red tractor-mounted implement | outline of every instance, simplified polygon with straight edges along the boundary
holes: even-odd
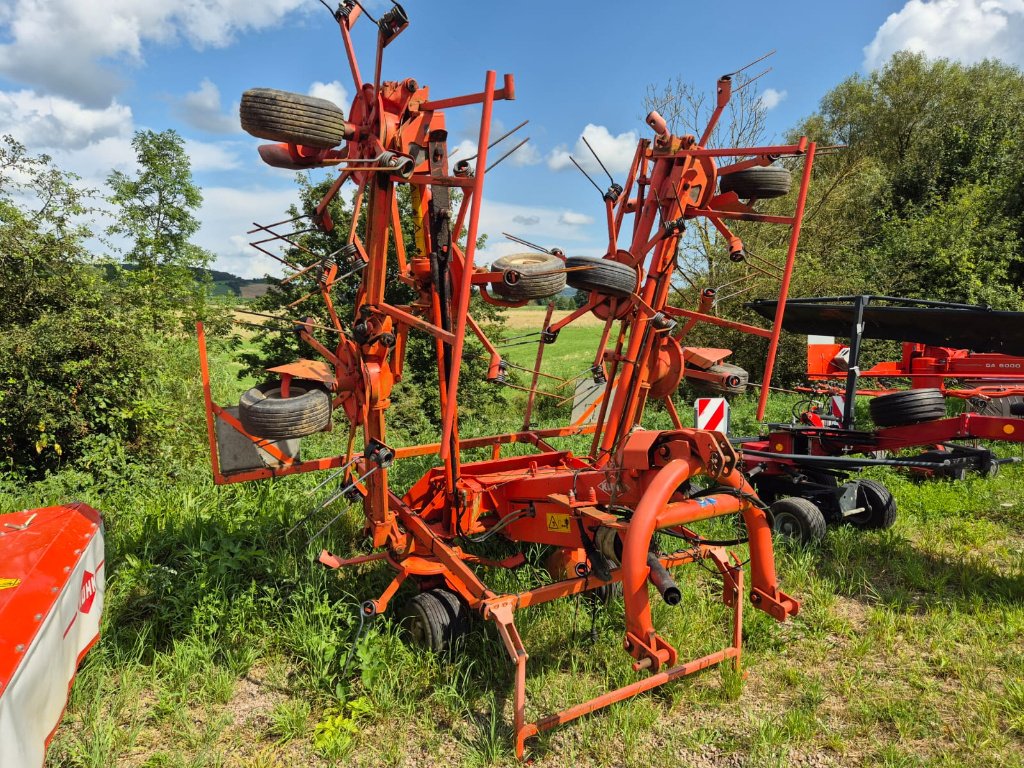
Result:
[[[908,380],[912,389],[937,389],[945,396],[967,400],[972,411],[985,415],[1009,417],[1024,403],[1024,312],[994,311],[990,307],[874,296],[852,297],[841,303],[825,299],[802,300],[790,307],[791,323],[799,323],[801,314],[815,315],[828,301],[833,317],[827,326],[814,324],[818,333],[808,336],[807,375],[811,382],[847,381],[852,366],[858,379]],[[853,330],[858,302],[863,302],[863,337],[902,341],[901,360],[879,362],[863,370],[859,365],[860,345]],[[881,387],[870,389],[857,387],[858,393],[874,397],[898,391]],[[853,333],[850,345],[835,343],[835,337]],[[846,305],[847,313],[837,313]]]
[[[722,433],[684,428],[670,400],[684,373],[688,355],[678,340],[698,321],[754,332],[769,341],[765,382],[770,380],[815,149],[805,138],[793,145],[737,148],[707,147],[713,128],[731,98],[732,76],[718,80],[716,108],[702,136],[673,136],[656,112],[646,118],[654,135],[640,140],[624,185],[613,182],[602,195],[609,243],[604,258],[569,257],[544,249],[476,266],[475,254],[495,104],[515,98],[514,77],[487,72],[481,92],[437,99],[414,78],[381,83],[382,52],[409,23],[398,4],[379,18],[373,80],[362,80],[350,32],[365,13],[355,0],[345,0],[335,15],[349,60],[356,95],[347,115],[328,101],[267,89],[248,90],[240,102],[243,128],[274,143],[260,148],[264,161],[285,168],[339,167],[338,179],[310,217],[259,228],[258,248],[266,253],[276,239],[295,244],[295,231],[332,231],[328,203],[347,182],[355,187],[353,222],[346,246],[285,278],[310,278],[329,315],[323,325],[308,318],[296,321],[296,332],[320,358],[275,367],[276,381],[246,393],[237,408],[220,407],[211,398],[204,335],[200,340],[212,464],[216,483],[229,483],[326,470],[327,498],[314,513],[342,499],[361,505],[375,553],[345,561],[325,551],[319,560],[332,568],[375,559],[395,572],[383,593],[361,605],[367,619],[386,611],[400,586],[409,581],[420,590],[411,600],[412,636],[433,651],[450,646],[472,612],[494,623],[515,668],[514,721],[517,755],[534,734],[726,660],[739,668],[743,598],[781,622],[798,612],[800,603],[779,589],[766,509],[738,467],[740,457]],[[621,582],[625,606],[624,648],[642,679],[547,717],[529,720],[526,707],[527,650],[515,624],[515,611]],[[501,382],[506,362],[469,311],[473,294],[506,307],[558,293],[567,284],[589,293],[586,304],[554,324],[549,312],[540,336],[521,432],[469,438],[460,435],[459,404],[466,334],[474,334],[488,351],[490,380]],[[668,305],[676,252],[688,221],[704,217],[725,237],[736,260],[744,260],[744,245],[727,226],[734,219],[788,228],[787,260],[779,266],[778,312],[770,329],[746,325],[709,314],[711,295],[694,311]],[[672,605],[680,599],[670,568],[709,559],[723,581],[722,599],[732,612],[732,628],[723,649],[685,663],[652,623],[649,583]],[[546,345],[557,343],[560,329],[591,313],[605,321],[587,387],[571,424],[541,430],[529,426]],[[403,377],[403,355],[411,332],[433,338],[439,385],[440,441],[400,447],[389,442],[385,423],[393,385]],[[495,563],[473,552],[479,542],[493,535],[523,546],[546,544],[555,551],[547,562],[551,580],[515,594],[497,593],[480,575],[481,566],[515,568],[526,562],[522,552]],[[466,105],[481,107],[477,157],[450,165],[444,111]],[[749,587],[739,559],[691,529],[698,520],[741,514],[750,550]],[[314,460],[298,458],[297,439],[328,427],[333,419],[349,423],[348,453]],[[393,489],[388,473],[394,461],[436,455],[439,464],[407,489]],[[789,170],[774,162],[783,156],[801,171],[792,214],[765,215],[755,209],[756,200],[790,192]],[[398,185],[411,186],[417,248],[407,253],[397,199]],[[354,317],[343,320],[333,306],[331,291],[345,280],[358,280]],[[640,421],[651,398],[663,400],[675,425],[671,430],[645,430]],[[416,299],[399,307],[384,300],[389,259]],[[592,435],[584,455],[555,448],[554,440]],[[670,532],[683,542],[679,550],[662,553],[655,544],[657,531]],[[535,453],[502,457],[502,446],[527,443]],[[464,461],[466,450],[491,448],[487,461]],[[318,341],[316,330],[332,334],[333,346]],[[702,491],[690,480],[706,477]]]
[[[805,503],[774,520],[776,529],[808,541],[823,537],[827,524],[846,522],[862,528],[885,528],[895,523],[896,505],[891,493],[877,480],[848,480],[848,473],[870,466],[900,466],[920,475],[961,478],[971,471],[992,476],[1005,461],[978,441],[1024,442],[1024,377],[1007,366],[1018,365],[1010,354],[1024,354],[1024,313],[1000,312],[985,307],[872,296],[789,299],[783,324],[787,331],[809,334],[808,363],[811,380],[846,379],[843,386],[819,386],[813,389],[805,410],[795,409],[793,424],[771,424],[766,435],[740,443],[744,468],[762,499],[769,502],[778,496],[800,497]],[[859,367],[864,338],[905,341],[902,363],[882,363],[864,372]],[[858,389],[858,380],[863,376],[909,378],[917,387],[903,391]],[[874,429],[856,429],[854,407],[856,394],[875,395],[869,404]],[[990,384],[965,391],[933,386],[953,377],[986,381]],[[974,410],[948,418],[944,394],[967,398]],[[774,316],[776,301],[757,301],[747,305],[764,316]],[[821,337],[824,333],[850,338],[848,347]],[[960,353],[951,344],[968,344],[981,351]],[[889,455],[914,450],[918,451],[897,459]],[[814,398],[828,395],[830,406]]]

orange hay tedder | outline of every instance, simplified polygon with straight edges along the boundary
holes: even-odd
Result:
[[[609,245],[604,258],[566,257],[557,250],[507,257],[487,269],[474,264],[494,104],[515,98],[514,77],[487,72],[481,93],[436,99],[414,79],[380,83],[382,51],[409,23],[399,4],[373,22],[378,29],[374,79],[362,80],[350,34],[356,21],[367,14],[355,0],[347,0],[335,11],[357,94],[348,113],[321,99],[266,89],[247,91],[241,102],[242,125],[249,133],[278,143],[261,146],[260,155],[269,164],[290,169],[337,166],[341,173],[310,219],[260,227],[261,248],[304,227],[332,230],[327,205],[347,181],[355,185],[354,218],[366,207],[364,237],[353,224],[344,253],[323,254],[318,269],[295,270],[313,279],[330,317],[321,327],[309,319],[297,320],[297,333],[321,357],[271,369],[280,380],[245,393],[236,411],[212,403],[202,328],[200,342],[213,472],[219,484],[327,470],[337,489],[327,500],[361,502],[375,554],[344,560],[323,551],[319,561],[332,567],[383,559],[396,575],[381,595],[361,606],[365,618],[381,614],[407,579],[420,587],[412,602],[412,636],[434,651],[451,646],[471,611],[494,623],[515,668],[514,723],[517,756],[522,757],[527,737],[723,661],[740,666],[744,565],[719,542],[704,540],[687,526],[716,516],[742,514],[750,552],[749,600],[780,622],[799,612],[799,602],[779,590],[766,509],[738,467],[738,456],[723,433],[685,429],[671,403],[688,358],[678,339],[700,321],[758,334],[769,341],[760,408],[763,414],[815,151],[814,143],[740,148],[707,148],[713,128],[730,99],[731,75],[717,81],[717,106],[702,137],[672,135],[657,112],[646,117],[654,136],[640,140],[624,186],[613,183],[603,195]],[[541,330],[536,369],[563,327],[591,312],[605,321],[592,372],[596,394],[564,428],[530,429],[530,414],[540,373],[533,373],[523,432],[461,439],[459,401],[465,334],[474,333],[491,355],[489,378],[500,381],[506,366],[469,311],[471,294],[508,307],[560,292],[566,284],[590,292],[585,306]],[[528,722],[525,695],[528,653],[514,623],[516,610],[622,582],[625,608],[624,649],[645,678],[552,715]],[[704,217],[726,238],[735,261],[748,258],[742,242],[727,227],[731,219],[789,227],[788,259],[776,269],[780,282],[776,323],[767,330],[710,315],[711,295],[694,311],[667,305],[677,250],[687,220]],[[672,605],[681,597],[668,569],[704,559],[712,561],[724,583],[722,599],[732,610],[732,629],[724,649],[685,663],[652,624],[648,582]],[[385,423],[392,386],[400,378],[409,333],[429,334],[436,344],[442,422],[440,443],[399,447],[389,443]],[[516,594],[497,594],[477,573],[484,567],[516,568],[526,562],[522,552],[496,563],[473,553],[474,546],[490,535],[521,545],[544,544],[556,550],[547,562],[552,580]],[[462,159],[449,170],[444,110],[480,104],[481,116],[476,166]],[[334,412],[351,424],[348,455],[300,460],[294,439],[328,427]],[[758,214],[752,201],[790,192],[789,170],[772,163],[786,156],[803,171],[792,215]],[[437,455],[439,464],[408,489],[396,490],[389,484],[389,467],[406,457]],[[399,184],[411,185],[418,253],[405,253],[396,194]],[[390,237],[400,279],[418,293],[413,302],[397,307],[384,301]],[[346,322],[334,309],[331,289],[343,279],[359,280],[355,316]],[[663,399],[676,428],[666,431],[644,430],[640,420],[650,398]],[[552,447],[551,440],[592,434],[586,456]],[[651,541],[658,530],[675,534],[684,548],[664,554]],[[502,458],[501,447],[513,443],[529,443],[536,452]],[[463,462],[463,451],[491,447],[490,460]],[[313,335],[318,327],[340,341],[331,349]],[[708,479],[702,491],[689,481],[700,474]],[[461,191],[461,202],[453,206],[452,187]]]

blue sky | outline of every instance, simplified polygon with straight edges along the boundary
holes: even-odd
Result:
[[[775,48],[770,73],[758,81],[768,112],[768,139],[777,138],[816,108],[821,95],[848,75],[865,72],[902,47],[973,62],[990,55],[1018,65],[1024,62],[1024,0],[878,0],[874,2],[763,2],[634,4],[580,1],[511,3],[407,0],[411,25],[385,52],[384,79],[414,77],[437,98],[481,90],[485,69],[515,73],[518,99],[496,106],[495,121],[508,128],[527,118],[530,144],[488,175],[482,224],[490,239],[482,261],[518,249],[499,235],[504,230],[571,253],[600,254],[603,227],[600,198],[587,181],[566,162],[584,132],[614,172],[629,160],[638,137],[645,134],[643,98],[646,88],[679,77],[712,92],[717,77]],[[133,130],[174,128],[186,138],[195,176],[205,195],[199,243],[217,255],[216,267],[255,277],[274,264],[246,247],[244,233],[252,221],[275,221],[296,195],[292,174],[261,165],[252,139],[238,129],[237,101],[247,87],[271,87],[329,97],[347,109],[353,89],[336,25],[318,0],[208,0],[204,3],[157,0],[4,0],[0,5],[0,133],[12,133],[35,152],[45,152],[98,188],[112,168],[132,169],[131,137]],[[450,145],[468,153],[476,134],[478,112],[465,108],[449,111]],[[371,71],[376,29],[363,18],[353,31],[364,72]],[[376,0],[366,5],[375,14],[391,4]]]

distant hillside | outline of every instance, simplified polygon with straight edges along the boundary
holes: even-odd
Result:
[[[212,269],[204,271],[211,277],[214,286],[213,295],[234,295],[246,299],[257,298],[265,294],[270,289],[270,284],[263,278],[254,278],[248,279],[239,277],[230,273]],[[198,274],[204,270],[195,270]]]
[[[231,295],[246,299],[257,298],[264,295],[270,289],[270,284],[263,278],[242,278],[227,272],[211,269],[192,269],[198,280],[204,273],[208,275],[213,284],[212,292],[214,296],[226,296]],[[103,266],[107,279],[111,279],[118,266],[113,264],[107,264]],[[123,264],[119,267],[126,270],[134,270],[134,265]]]

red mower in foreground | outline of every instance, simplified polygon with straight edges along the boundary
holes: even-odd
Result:
[[[347,113],[328,101],[267,89],[248,90],[240,102],[243,128],[272,142],[259,150],[264,161],[284,168],[338,167],[338,179],[311,217],[259,227],[261,252],[277,239],[295,245],[295,232],[333,229],[327,204],[347,182],[355,187],[355,209],[347,243],[339,252],[320,254],[314,268],[296,268],[288,279],[308,279],[327,307],[327,319],[296,319],[296,332],[319,357],[274,368],[275,381],[246,393],[236,409],[212,403],[202,328],[200,338],[213,472],[218,484],[326,470],[325,500],[312,514],[344,501],[360,505],[374,553],[346,560],[323,551],[319,561],[331,567],[377,560],[395,574],[385,591],[361,605],[366,619],[384,613],[406,581],[419,591],[410,601],[413,638],[434,652],[453,646],[472,612],[494,623],[515,668],[514,723],[517,756],[523,757],[526,739],[552,727],[723,661],[740,664],[742,608],[745,601],[781,622],[799,611],[799,602],[779,589],[766,508],[739,469],[740,456],[722,433],[684,428],[670,400],[684,374],[687,355],[679,339],[698,321],[746,330],[768,340],[766,382],[770,380],[815,149],[806,139],[784,146],[713,148],[707,142],[731,95],[731,75],[717,81],[717,107],[702,136],[673,136],[656,112],[646,117],[652,135],[639,141],[628,176],[601,193],[609,243],[604,258],[574,257],[544,248],[477,267],[475,250],[491,141],[492,110],[515,96],[514,77],[487,72],[481,92],[437,98],[415,78],[381,82],[381,53],[409,23],[398,4],[377,20],[377,54],[372,80],[362,79],[350,31],[366,13],[352,0],[345,0],[335,15],[351,67],[356,96]],[[624,646],[638,681],[549,716],[529,716],[525,699],[528,652],[514,622],[517,610],[621,583],[625,604]],[[467,438],[460,435],[459,406],[466,334],[477,336],[490,358],[488,379],[501,384],[506,362],[469,311],[472,294],[506,307],[557,294],[566,284],[589,293],[587,303],[563,319],[539,329],[537,359],[526,401],[522,432]],[[780,227],[788,237],[785,263],[777,265],[779,308],[773,326],[764,329],[712,316],[706,304],[689,311],[668,305],[676,252],[687,221],[704,217],[726,238],[736,261],[746,258],[743,242],[728,228],[732,219]],[[649,584],[674,606],[681,596],[670,571],[677,566],[708,559],[722,579],[722,601],[731,609],[732,626],[723,649],[687,662],[652,623]],[[536,430],[530,424],[546,345],[558,343],[559,330],[591,312],[605,324],[571,424]],[[406,341],[413,332],[432,338],[436,352],[442,422],[437,443],[399,446],[389,441],[386,424],[391,388],[402,378]],[[522,551],[496,563],[477,553],[482,542],[497,535],[520,546],[549,545],[548,579],[517,593],[497,593],[483,578],[485,568],[517,568],[526,562]],[[476,161],[450,162],[444,111],[466,105],[481,107]],[[698,520],[741,514],[749,543],[749,584],[739,558],[690,529]],[[350,451],[340,456],[299,459],[298,440],[333,423],[348,425]],[[417,456],[437,456],[437,464],[409,488],[393,488],[388,474],[393,463]],[[790,171],[775,162],[784,157],[801,171],[792,214],[762,215],[755,200],[790,193]],[[399,185],[411,186],[417,244],[407,253],[396,196]],[[643,410],[650,399],[663,401],[676,425],[668,431],[642,429]],[[343,318],[335,311],[331,291],[346,279],[359,282],[354,316]],[[384,300],[389,259],[416,299],[399,307]],[[558,439],[589,435],[589,448],[578,454],[554,446]],[[660,552],[653,537],[658,530],[674,534],[680,548]],[[535,452],[502,457],[502,447],[515,443],[530,445]],[[464,461],[464,451],[487,447],[492,453],[486,461]],[[365,213],[363,236],[354,224]],[[703,491],[690,481],[703,475]]]
[[[70,504],[0,514],[0,766],[14,768],[42,768],[46,750],[60,722],[75,674],[84,656],[98,639],[104,598],[105,568],[103,525],[99,513],[83,503]]]

